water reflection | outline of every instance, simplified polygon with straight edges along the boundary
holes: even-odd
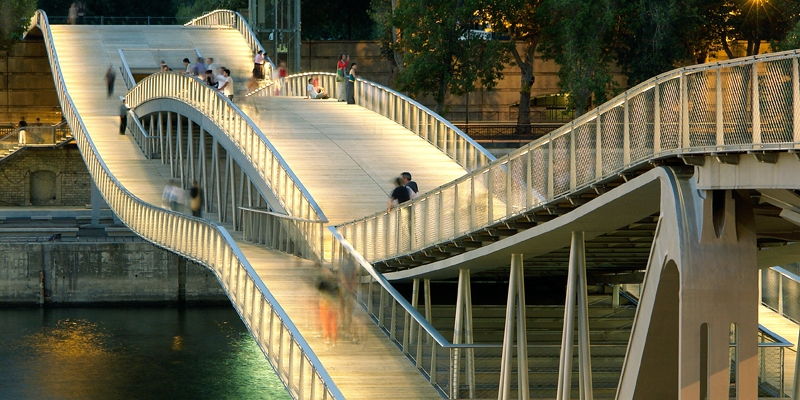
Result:
[[[284,388],[233,309],[226,307],[188,309],[116,308],[0,309],[0,398],[23,399],[289,399]]]

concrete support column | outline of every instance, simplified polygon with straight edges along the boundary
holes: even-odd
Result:
[[[100,217],[101,209],[105,202],[93,178],[91,181],[91,225],[95,227],[100,226],[99,221]]]
[[[514,332],[516,328],[517,367],[518,379],[517,397],[521,400],[529,398],[526,317],[526,307],[524,291],[524,275],[522,254],[512,254],[507,305],[502,353],[498,400],[509,400],[511,391],[512,353],[515,346],[514,339]]]
[[[661,214],[650,256],[617,396],[620,400],[635,399],[670,398],[685,400],[728,400],[733,367],[736,396],[740,399],[757,399],[758,359],[757,335],[758,329],[758,272],[755,227],[752,204],[749,195],[727,190],[698,190],[692,177],[678,175],[667,169],[668,173],[662,180]],[[736,357],[732,360],[729,345],[732,328],[738,333]]]
[[[460,269],[459,274],[458,289],[455,316],[453,344],[460,344],[464,343],[469,344],[473,344],[472,325],[472,309],[471,294],[470,269]],[[450,398],[455,399],[459,397],[460,377],[461,373],[460,362],[463,354],[466,364],[466,368],[464,372],[466,381],[469,389],[469,399],[475,398],[475,386],[474,353],[474,349],[453,349],[452,353],[451,368],[451,383]]]

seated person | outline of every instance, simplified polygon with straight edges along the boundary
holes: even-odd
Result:
[[[330,97],[329,96],[326,90],[322,87],[316,87],[316,90],[317,94],[315,98],[318,99],[327,99]]]
[[[307,82],[307,98],[310,99],[316,99],[318,94],[318,93],[313,83],[311,78],[309,78]]]

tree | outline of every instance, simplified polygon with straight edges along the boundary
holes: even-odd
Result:
[[[782,40],[778,41],[773,41],[770,46],[776,51],[783,51],[796,49],[800,49],[800,22],[799,20],[792,30],[788,32],[786,36]]]
[[[31,18],[34,14],[36,10],[36,0],[2,0],[0,3],[0,51],[4,52],[10,50],[14,43],[22,39],[30,24]]]
[[[369,39],[373,38],[373,24],[367,11],[371,0],[302,0],[301,7],[302,33],[304,38],[315,40],[350,40]]]
[[[623,0],[617,9],[616,37],[613,42],[616,50],[617,62],[628,79],[628,86],[633,86],[652,77],[675,68],[679,63],[692,58],[694,50],[689,44],[696,39],[699,27],[705,25],[697,23],[697,19],[685,2],[677,0]]]
[[[493,88],[501,77],[505,54],[499,41],[485,40],[479,35],[472,34],[471,28],[476,21],[476,13],[484,7],[480,0],[411,0],[399,2],[392,19],[392,23],[400,32],[396,46],[403,54],[402,66],[404,66],[397,79],[399,89],[413,94],[432,95],[436,105],[436,113],[444,112],[444,100],[448,93],[459,96],[475,90],[475,82],[488,89]]]
[[[393,25],[392,21],[397,4],[397,0],[371,0],[370,9],[368,13],[374,22],[375,32],[374,36],[380,39],[382,56],[387,59],[393,62],[400,72],[402,72],[403,66],[401,50],[398,45],[399,37],[399,31],[397,27]]]
[[[542,38],[540,48],[545,59],[554,60],[560,67],[558,75],[560,89],[568,95],[569,104],[575,108],[576,117],[587,111],[593,100],[598,104],[606,100],[609,92],[613,85],[613,80],[609,70],[613,57],[610,44],[613,38],[613,28],[615,24],[615,4],[613,0],[561,0],[544,3],[548,6],[542,10],[542,15],[548,16],[548,20],[543,23]]]
[[[535,53],[540,40],[541,30],[539,13],[544,0],[492,0],[483,11],[483,18],[490,22],[492,30],[496,35],[509,37],[509,42],[506,48],[511,54],[513,58],[513,64],[519,67],[521,74],[519,94],[520,92],[516,134],[531,134],[530,119],[531,89],[535,80],[533,66]]]

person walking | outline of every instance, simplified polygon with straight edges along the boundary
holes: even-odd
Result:
[[[123,98],[120,105],[119,110],[120,119],[119,134],[124,136],[127,126],[127,116],[128,108],[126,104],[126,100]]]
[[[342,102],[346,101],[346,93],[347,77],[349,62],[349,56],[344,53],[341,53],[338,60],[337,65],[337,70],[336,81],[338,84],[338,92],[337,97],[338,101]]]
[[[107,97],[111,97],[113,95],[114,91],[114,86],[116,75],[111,64],[109,67],[105,75],[105,78],[107,86]]]
[[[346,88],[347,95],[346,99],[348,104],[355,104],[355,95],[354,90],[355,92],[356,71],[357,63],[352,63],[350,68],[350,72],[347,77],[347,90]]]
[[[77,5],[76,3],[72,3],[68,11],[68,23],[74,26],[77,22],[78,15],[77,12]]]
[[[202,217],[202,207],[203,205],[202,190],[196,180],[193,180],[191,189],[190,190],[190,205],[192,216],[198,217]]]

